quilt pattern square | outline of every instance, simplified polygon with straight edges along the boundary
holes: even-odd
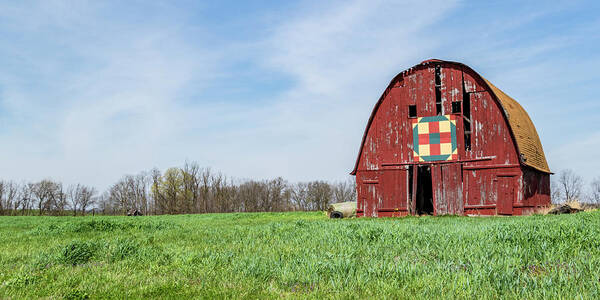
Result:
[[[448,161],[457,159],[456,124],[456,117],[453,115],[445,115],[441,116],[421,117],[414,120],[412,124],[413,132],[413,147],[414,161],[426,162],[433,161]]]

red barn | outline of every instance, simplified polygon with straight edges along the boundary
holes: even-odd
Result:
[[[373,109],[364,133],[356,163],[351,174],[356,176],[358,204],[357,215],[377,217],[417,214],[441,215],[445,214],[518,215],[528,213],[538,207],[550,204],[550,171],[536,130],[526,111],[514,100],[466,65],[460,63],[440,60],[427,60],[395,76]]]

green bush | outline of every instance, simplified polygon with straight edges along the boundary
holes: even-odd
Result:
[[[140,244],[133,240],[125,238],[118,238],[115,243],[112,250],[111,255],[112,260],[122,260],[134,255],[138,253],[140,248]]]
[[[75,266],[86,263],[93,257],[96,251],[97,247],[94,243],[89,242],[77,241],[73,241],[63,247],[62,252],[62,259],[63,263]]]

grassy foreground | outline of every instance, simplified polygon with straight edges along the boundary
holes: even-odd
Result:
[[[393,219],[365,219],[329,220],[321,213],[263,213],[128,217],[0,217],[0,298],[146,298],[150,297],[173,298],[275,298],[280,297],[303,298],[507,298],[600,298],[600,211],[574,215],[514,217],[413,217]]]

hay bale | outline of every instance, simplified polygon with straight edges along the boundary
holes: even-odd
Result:
[[[556,214],[554,215],[562,214],[566,214],[577,213],[582,211],[584,210],[572,207],[568,204],[563,204],[552,209],[547,213],[550,214]]]
[[[136,209],[132,209],[127,212],[127,216],[141,216],[143,215],[140,211]]]
[[[345,218],[356,217],[357,203],[356,201],[348,201],[350,202],[346,202],[331,204],[328,208],[327,213],[330,218]]]

